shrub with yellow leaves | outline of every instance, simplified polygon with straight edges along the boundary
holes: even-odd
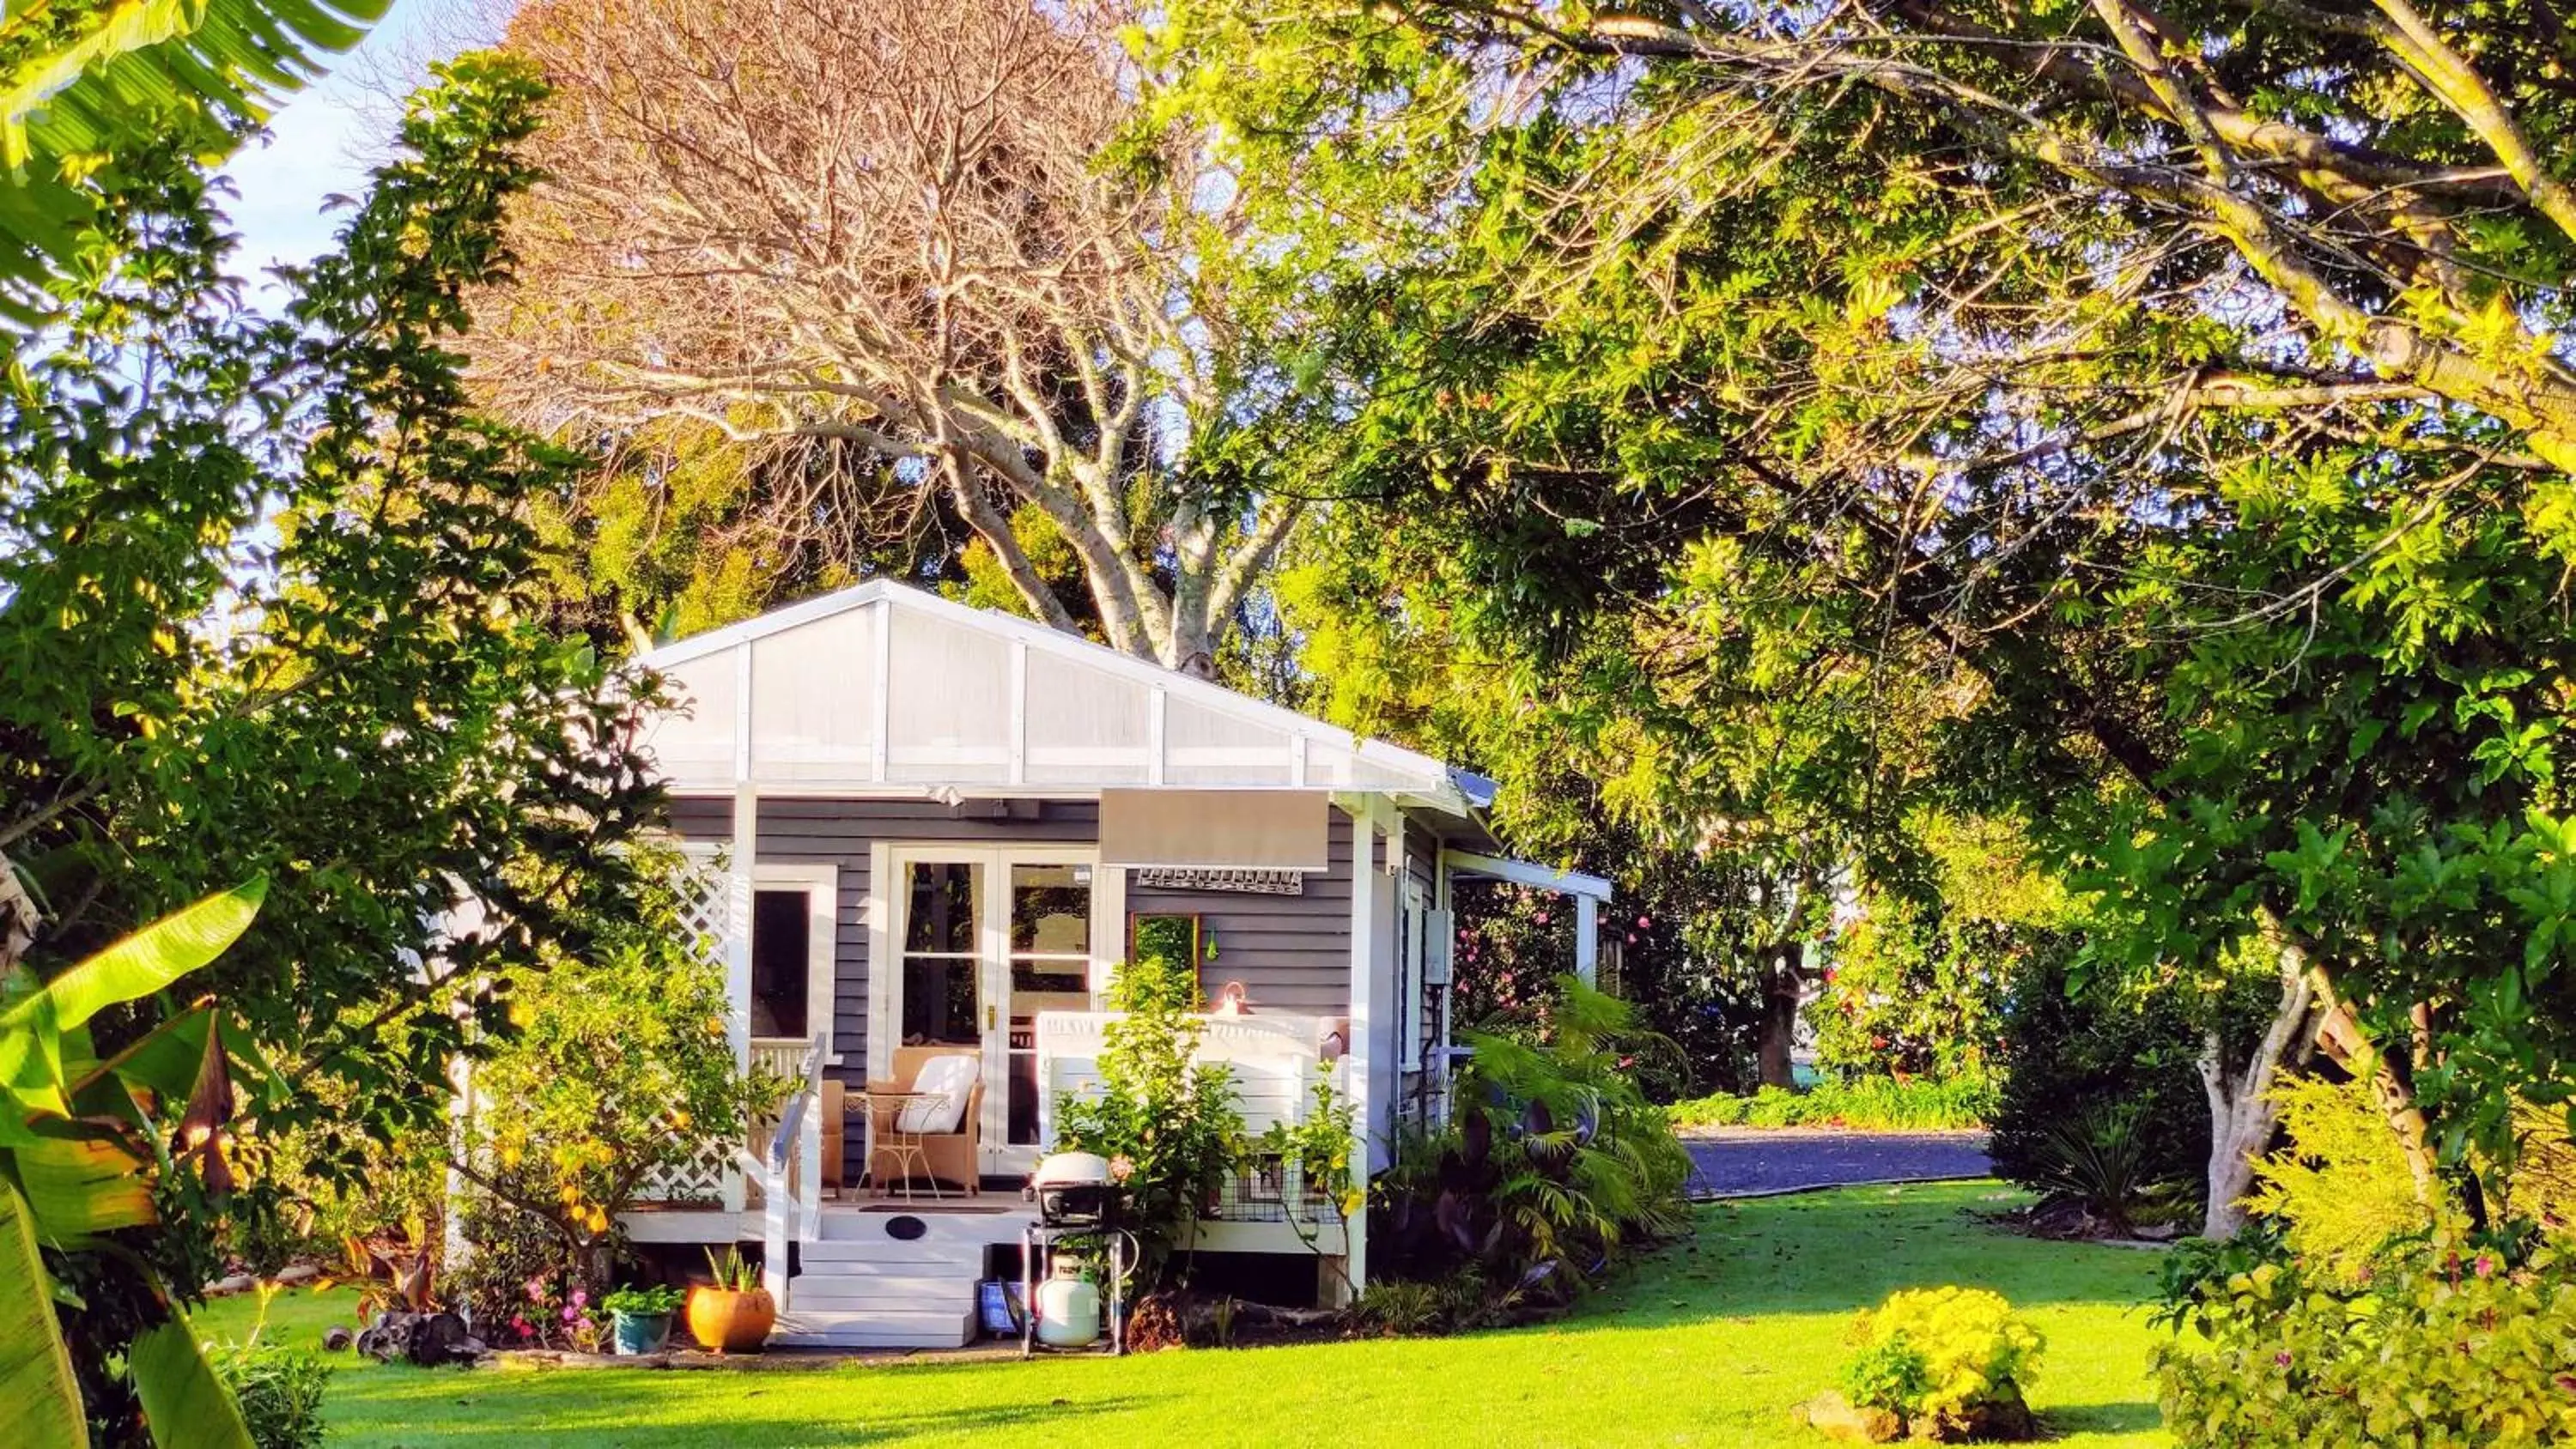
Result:
[[[2036,1373],[2045,1341],[1999,1294],[1981,1289],[1945,1286],[1896,1292],[1877,1309],[1857,1315],[1850,1338],[1861,1349],[1844,1372],[1844,1389],[1852,1404],[1890,1414],[1913,1437],[1939,1440],[2028,1437],[2033,1427],[2024,1395],[2025,1382]]]

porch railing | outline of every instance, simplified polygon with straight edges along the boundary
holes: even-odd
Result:
[[[818,1036],[805,1044],[788,1075],[798,1084],[768,1129],[762,1152],[736,1149],[736,1162],[746,1181],[759,1187],[762,1207],[763,1283],[776,1302],[786,1304],[790,1247],[818,1223],[821,1209],[821,1131],[820,1096],[826,1039]]]
[[[1318,1017],[1263,1013],[1255,1016],[1204,1016],[1194,1062],[1227,1064],[1233,1075],[1236,1107],[1248,1136],[1260,1136],[1277,1124],[1299,1125],[1314,1112],[1316,1083],[1329,1080],[1338,1094],[1346,1090],[1346,1058],[1325,1059],[1322,1050],[1329,1023]],[[1117,1013],[1048,1012],[1037,1017],[1040,1143],[1053,1145],[1055,1104],[1061,1095],[1090,1096],[1101,1090],[1097,1062],[1105,1026],[1119,1018]],[[1307,1187],[1298,1163],[1256,1163],[1223,1190],[1210,1219],[1223,1222],[1328,1225],[1339,1222],[1338,1207]]]
[[[745,1162],[756,1163],[780,1127],[790,1103],[818,1091],[821,1062],[827,1039],[819,1034],[809,1038],[751,1038],[745,1072],[764,1068],[798,1085],[798,1091],[772,1113],[750,1123],[739,1142],[710,1137],[698,1141],[689,1156],[654,1172],[637,1192],[638,1203],[670,1207],[767,1207],[766,1175],[745,1168]],[[803,1176],[807,1182],[819,1176],[819,1124],[808,1107],[808,1119],[816,1128],[815,1163]]]

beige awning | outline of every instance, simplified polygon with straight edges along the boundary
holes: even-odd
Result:
[[[1329,866],[1329,793],[1320,791],[1260,790],[1110,789],[1101,792],[1100,852],[1103,865],[1135,867],[1190,867],[1253,870],[1325,871]]]

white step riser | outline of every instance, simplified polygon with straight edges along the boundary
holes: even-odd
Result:
[[[820,1242],[801,1245],[798,1256],[799,1266],[806,1272],[863,1274],[871,1271],[901,1275],[982,1275],[987,1254],[984,1246],[963,1244],[929,1246],[916,1243],[836,1243]]]
[[[885,1277],[918,1276],[987,1276],[983,1270],[986,1259],[982,1251],[967,1252],[942,1250],[939,1254],[881,1255],[857,1257],[815,1250],[844,1248],[849,1245],[806,1243],[799,1247],[797,1276]]]
[[[788,1292],[791,1311],[799,1313],[840,1309],[907,1308],[918,1306],[972,1306],[976,1297],[976,1279],[830,1280],[801,1277],[792,1281]]]
[[[794,1346],[820,1346],[854,1348],[954,1348],[970,1343],[976,1335],[975,1317],[970,1311],[942,1311],[926,1312],[889,1312],[792,1314],[782,1318],[771,1341]]]
[[[922,1236],[909,1240],[893,1239],[885,1230],[890,1219],[907,1215],[897,1212],[854,1212],[826,1210],[820,1215],[819,1230],[822,1241],[834,1243],[845,1242],[885,1243],[900,1247],[919,1248],[956,1244],[981,1244],[1019,1241],[1021,1218],[1011,1214],[923,1211],[914,1216],[925,1227]]]

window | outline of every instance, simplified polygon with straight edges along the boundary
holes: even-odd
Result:
[[[809,893],[802,890],[756,890],[752,929],[750,1034],[755,1037],[805,1038],[813,1034],[809,996]]]
[[[976,1045],[982,1040],[976,900],[983,868],[975,863],[917,863],[910,865],[902,975],[901,1040],[907,1044]]]
[[[1201,917],[1191,914],[1140,914],[1130,918],[1128,960],[1135,961],[1158,959],[1204,965]]]

